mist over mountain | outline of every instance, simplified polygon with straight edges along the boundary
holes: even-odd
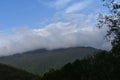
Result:
[[[28,25],[17,27],[13,27],[14,25],[9,29],[6,27],[9,31],[0,30],[0,56],[5,56],[12,55],[18,53],[22,53],[27,51],[39,49],[43,49],[44,48],[48,50],[52,50],[62,48],[77,47],[82,46],[86,47],[88,46],[93,47],[99,49],[110,50],[111,48],[110,42],[108,42],[104,39],[107,29],[101,29],[101,30],[96,27],[95,26],[97,20],[98,10],[100,9],[95,9],[95,12],[93,8],[88,9],[87,8],[87,7],[89,8],[88,4],[89,5],[94,6],[96,5],[98,8],[99,2],[94,4],[91,4],[95,2],[92,0],[85,1],[81,1],[75,0],[76,1],[68,0],[67,1],[67,2],[63,0],[48,1],[44,0],[40,0],[40,2],[45,3],[43,2],[50,4],[49,6],[59,7],[64,5],[64,9],[60,9],[60,11],[56,12],[52,12],[55,13],[51,15],[50,18],[46,16],[44,16],[45,18],[49,22],[46,22],[46,20],[42,19],[43,16],[42,16],[38,18],[42,20],[40,22],[39,20],[39,26],[38,24],[36,28],[36,24],[30,21],[34,19],[30,16],[31,18],[29,23],[27,24],[35,24],[33,25]],[[84,11],[88,13],[84,13],[83,7],[84,9],[85,7],[88,10]],[[75,11],[79,11],[79,10],[81,11],[80,13]],[[19,21],[16,23],[14,24],[19,24]],[[45,14],[49,11],[47,10],[46,10],[47,12],[43,14]],[[40,24],[44,23],[44,25],[40,25]],[[68,6],[69,2],[71,5]],[[69,7],[68,8],[66,7],[65,6],[65,5]],[[41,9],[40,13],[40,15],[42,11]],[[7,21],[10,22],[11,20]],[[43,7],[40,8],[43,9]],[[83,10],[83,13],[82,11],[80,10]],[[53,4],[52,6],[51,3]],[[76,3],[75,5],[73,4]],[[20,16],[15,16],[18,17]]]
[[[12,55],[17,53],[21,53],[32,50],[41,49],[46,48],[44,49],[50,50],[62,48],[77,47],[81,46],[88,47],[86,46],[96,47],[94,48],[109,50],[111,47],[109,42],[105,41],[103,36],[105,35],[106,31],[106,29],[100,30],[95,27],[88,27],[90,26],[83,24],[87,22],[81,23],[67,23],[60,22],[56,23],[50,24],[43,28],[39,29],[35,29],[23,28],[15,30],[15,32],[14,33],[10,35],[5,37],[5,35],[1,36],[0,37],[0,56],[5,56]],[[80,27],[82,26],[87,26],[85,27]]]

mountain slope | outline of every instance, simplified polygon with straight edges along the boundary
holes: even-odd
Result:
[[[63,49],[52,50],[48,51],[43,49],[31,51],[20,54],[4,57],[2,57],[0,58],[0,62],[12,65],[13,66],[24,69],[30,72],[36,73],[39,74],[37,73],[42,73],[47,71],[51,68],[59,68],[63,66],[65,64],[69,62],[72,62],[77,59],[80,59],[89,55],[93,55],[94,53],[100,51],[98,50],[93,48],[87,47],[77,47],[73,48],[69,48]]]
[[[69,63],[65,65],[60,69],[52,69],[48,72],[46,72],[43,76],[42,78],[41,76],[41,80],[120,80],[120,56],[117,56],[113,55],[113,52],[112,55],[110,51],[110,53],[105,51],[103,51],[91,57],[86,58],[79,60],[74,61],[76,62],[70,63]]]
[[[1,64],[0,65],[0,80],[39,80],[38,77],[32,74],[22,70],[11,67],[7,65]]]

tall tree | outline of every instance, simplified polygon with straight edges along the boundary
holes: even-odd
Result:
[[[98,20],[98,26],[99,28],[106,27],[108,28],[107,35],[106,33],[106,38],[110,40],[112,45],[112,49],[111,52],[116,56],[120,55],[120,50],[119,52],[120,48],[120,1],[116,0],[101,0],[104,2],[104,6],[106,6],[109,10],[109,14],[100,14]]]

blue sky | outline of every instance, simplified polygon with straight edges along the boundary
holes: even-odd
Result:
[[[94,47],[99,49],[103,49],[107,50],[111,48],[111,47],[110,43],[106,42],[104,39],[104,37],[106,33],[106,29],[101,29],[101,30],[95,27],[96,21],[96,19],[99,13],[106,13],[107,9],[102,6],[102,4],[101,0],[0,0],[0,56],[4,56],[11,55],[16,53],[20,53],[31,50],[43,48],[50,50],[52,49],[65,48],[71,47],[86,46]]]
[[[39,24],[44,23],[46,23],[44,24],[50,23],[51,19],[56,13],[67,14],[79,12],[79,13],[83,13],[87,15],[90,14],[99,8],[102,5],[99,5],[99,1],[99,0],[97,0],[98,2],[97,2],[94,0],[0,0],[0,30],[10,30],[14,28],[20,27],[27,26],[31,28],[33,28],[44,27]]]
[[[33,27],[34,24],[34,28],[35,27],[39,26],[37,24],[43,20],[50,17],[54,14],[55,10],[53,9],[51,9],[40,3],[38,2],[40,1],[34,0],[1,0],[0,3],[0,13],[1,11],[0,16],[0,29],[13,29],[11,28],[26,26]]]

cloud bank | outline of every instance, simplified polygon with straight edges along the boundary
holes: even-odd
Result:
[[[82,46],[89,46],[101,49],[108,49],[110,48],[110,44],[107,43],[103,38],[103,37],[105,34],[106,30],[100,30],[95,27],[91,26],[89,26],[85,25],[86,22],[79,23],[77,24],[73,22],[74,23],[64,22],[55,22],[57,23],[52,23],[44,27],[45,28],[35,29],[23,28],[15,30],[14,34],[12,34],[8,36],[5,37],[5,34],[4,37],[0,35],[0,56],[4,56],[11,55],[16,53],[20,53],[31,50],[43,48],[50,50],[54,49],[63,48],[73,47]],[[84,27],[83,25],[84,23]]]
[[[105,49],[107,50],[111,48],[111,47],[110,43],[104,40],[104,38],[107,29],[101,29],[101,30],[95,27],[94,25],[96,18],[96,14],[90,6],[91,5],[97,5],[97,3],[95,4],[93,0],[52,0],[36,0],[40,3],[46,6],[56,9],[54,16],[50,19],[47,18],[48,23],[43,20],[43,23],[45,23],[45,26],[42,26],[42,28],[36,29],[32,29],[24,27],[19,29],[15,29],[14,32],[10,32],[10,34],[9,35],[7,31],[6,33],[0,32],[0,56],[4,56],[11,55],[18,53],[20,53],[32,50],[44,48],[49,50],[61,48],[65,48],[83,46],[88,46],[97,48],[101,49]],[[86,8],[90,7],[89,9]]]

